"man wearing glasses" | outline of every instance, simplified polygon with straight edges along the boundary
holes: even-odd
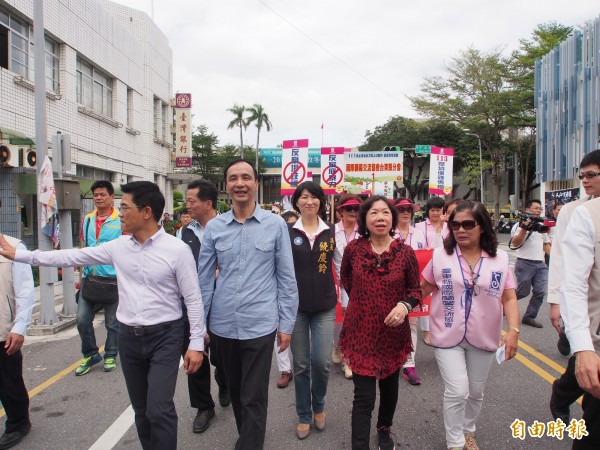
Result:
[[[190,325],[190,344],[184,358],[184,368],[187,374],[196,372],[202,364],[205,334],[204,313],[192,251],[186,243],[166,233],[159,223],[165,204],[165,200],[157,185],[146,181],[137,181],[121,185],[123,196],[119,210],[123,232],[131,234],[94,247],[42,252],[38,250],[31,252],[11,246],[4,237],[0,237],[0,255],[16,261],[36,265],[67,267],[71,266],[108,264],[114,266],[117,274],[119,295],[117,318],[120,322],[118,344],[123,373],[134,412],[137,431],[143,449],[177,449],[177,416],[173,399],[184,336],[181,298],[184,298]]]
[[[550,253],[550,241],[548,234],[533,230],[534,219],[540,217],[542,211],[540,199],[527,200],[525,207],[527,219],[523,220],[515,225],[512,230],[511,249],[516,250],[517,260],[515,266],[515,273],[517,281],[516,293],[519,300],[526,297],[532,292],[528,307],[522,319],[522,323],[536,328],[543,328],[542,324],[535,320],[547,290],[548,278],[548,268],[545,262],[545,255]]]

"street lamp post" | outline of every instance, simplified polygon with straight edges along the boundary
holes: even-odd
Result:
[[[481,139],[479,135],[475,133],[469,132],[467,132],[466,135],[475,136],[478,140],[478,144],[480,164],[480,191],[481,189],[480,199],[482,204],[485,204],[484,183],[483,175],[482,160],[482,154]],[[469,131],[471,130],[465,129],[462,130],[465,131]]]

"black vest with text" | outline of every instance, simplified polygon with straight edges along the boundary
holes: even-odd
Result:
[[[333,261],[333,257],[335,246],[335,234],[334,225],[329,224],[329,230],[322,231],[317,237],[311,250],[309,239],[302,231],[293,228],[293,224],[288,224],[294,261],[295,272],[299,294],[299,312],[314,313],[325,311],[335,307],[337,302],[337,294],[335,284],[335,275]]]

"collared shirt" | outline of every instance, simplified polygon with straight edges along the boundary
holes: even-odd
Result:
[[[292,334],[298,307],[298,294],[289,232],[283,218],[263,209],[256,205],[253,215],[242,222],[236,220],[232,210],[213,219],[207,225],[202,242],[198,275],[207,319],[210,318],[210,330],[221,337],[244,340],[265,336],[278,328],[281,333]],[[218,264],[219,274],[215,288],[215,271]]]
[[[549,231],[554,232],[548,236],[552,241],[548,278],[547,303],[560,304],[560,289],[562,281],[563,259],[561,248],[561,242],[569,222],[572,213],[577,206],[592,197],[586,197],[583,199],[568,203],[562,208],[556,222],[556,225]]]
[[[31,320],[32,312],[35,302],[33,274],[30,265],[17,262],[13,262],[11,270],[15,295],[16,314],[15,318],[15,322],[11,330],[12,333],[16,333],[24,336],[27,328]],[[22,243],[18,243],[17,249],[26,251],[26,246]]]
[[[147,326],[176,320],[182,317],[181,296],[185,299],[190,325],[190,342],[189,349],[201,351],[205,348],[203,338],[206,333],[202,301],[198,284],[193,255],[188,245],[165,232],[161,227],[154,235],[141,244],[132,236],[124,236],[95,247],[44,252],[37,250],[31,252],[18,249],[14,260],[34,265],[55,266],[70,266],[107,264],[114,265],[117,274],[119,297],[119,302],[116,315],[119,322],[132,326]]]
[[[516,256],[519,258],[536,261],[545,261],[545,257],[544,244],[549,243],[550,241],[547,233],[540,233],[536,231],[532,232],[526,231],[525,239],[521,247],[516,250]],[[511,230],[511,236],[515,236],[521,228],[517,222]],[[526,237],[530,234],[529,238]]]
[[[409,226],[409,231],[407,236],[403,236],[399,228],[396,228],[394,238],[399,240],[406,245],[410,246],[414,250],[423,250],[427,248],[426,239],[423,231],[412,226]]]
[[[329,225],[323,221],[320,217],[318,217],[319,225],[317,232],[311,235],[305,230],[302,219],[301,217],[294,223],[293,228],[300,230],[306,235],[309,241],[312,250],[315,241],[319,234],[325,231],[329,230]],[[344,247],[344,244],[339,233],[335,233],[335,227],[334,232],[336,247],[333,254],[333,259],[336,277],[338,281],[340,278],[340,270]]]
[[[589,285],[588,280],[595,261],[595,245],[597,240],[593,221],[588,209],[584,205],[580,205],[573,212],[565,233],[560,243],[564,262],[568,260],[568,264],[563,264],[563,277],[560,292],[560,307],[561,315],[565,323],[565,330],[573,353],[580,351],[595,351],[590,332],[590,319],[588,307],[588,291]]]

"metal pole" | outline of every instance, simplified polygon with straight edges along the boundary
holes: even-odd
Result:
[[[34,58],[36,62],[34,71],[35,127],[35,136],[37,156],[36,173],[39,182],[42,164],[47,156],[47,128],[46,107],[45,45],[43,15],[43,0],[35,0],[33,4],[34,36]],[[40,267],[40,297],[41,301],[40,324],[47,325],[58,323],[58,318],[54,308],[54,284],[56,269],[48,267]],[[38,221],[37,226],[38,246],[40,250],[52,250],[51,242],[49,237],[42,232],[40,222],[42,207],[38,200],[37,205],[37,213]]]
[[[477,136],[478,140],[479,151],[480,161],[480,175],[481,195],[481,203],[485,205],[484,183],[482,164],[482,153],[481,140],[479,136]]]
[[[65,316],[75,316],[77,311],[77,305],[75,301],[75,292],[74,267],[62,267],[62,274],[63,302],[62,314]],[[59,221],[61,229],[61,249],[69,249],[73,248],[72,228],[71,217],[71,210],[59,209]],[[58,168],[58,179],[63,180],[63,142],[60,130],[57,134],[57,148],[53,149],[53,158],[57,158]]]

